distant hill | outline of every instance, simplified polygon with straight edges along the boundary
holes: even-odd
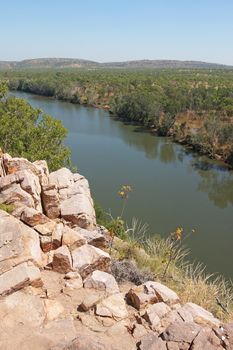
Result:
[[[21,61],[0,61],[0,70],[7,69],[52,69],[75,68],[85,68],[89,69],[102,68],[133,68],[137,69],[144,68],[207,68],[233,68],[233,66],[224,65],[220,64],[203,62],[199,61],[190,61],[168,60],[138,60],[119,62],[111,62],[101,63],[93,61],[81,59],[69,58],[40,58],[36,59],[29,59]]]

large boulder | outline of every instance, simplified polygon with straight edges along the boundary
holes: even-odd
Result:
[[[29,285],[39,287],[43,285],[41,278],[40,270],[32,264],[23,263],[18,265],[10,270],[0,275],[0,296],[2,296],[10,294]]]
[[[176,321],[175,323],[170,324],[167,328],[162,334],[161,336],[163,340],[167,341],[180,342],[186,343],[190,345],[201,329],[201,327],[195,323],[189,322]]]
[[[143,283],[146,293],[155,293],[158,299],[158,301],[166,303],[170,305],[175,304],[179,302],[179,298],[175,292],[161,283],[152,281],[147,281],[149,282]]]
[[[182,306],[182,308],[178,309],[178,311],[182,318],[182,313],[186,312],[187,313],[191,314],[193,321],[199,324],[204,325],[215,326],[219,326],[220,324],[220,320],[217,319],[208,311],[196,304],[189,302]]]
[[[20,217],[22,210],[26,207],[30,208],[34,208],[34,202],[32,196],[22,189],[19,183],[13,183],[12,185],[4,190],[0,190],[0,204],[3,204],[12,205],[14,210],[13,210],[12,214],[17,217]]]
[[[120,293],[116,293],[118,294],[113,294],[99,302],[96,306],[96,314],[103,317],[110,317],[115,319],[118,320],[122,319],[127,318],[128,314],[125,303],[123,295]]]
[[[111,260],[109,254],[101,250],[90,245],[86,244],[72,251],[73,267],[74,269],[78,269],[79,272],[83,278],[87,277],[87,275],[98,269],[98,270],[105,271],[109,268]]]
[[[48,185],[42,186],[42,200],[43,206],[45,213],[49,218],[54,219],[60,217],[60,204],[57,187],[55,184],[50,184]]]
[[[38,233],[12,216],[3,211],[0,210],[0,274],[23,262],[32,261],[36,266],[42,267],[43,265],[42,253],[40,247],[40,243]]]
[[[49,222],[49,218],[39,211],[33,208],[25,207],[22,211],[20,219],[25,223],[30,226],[33,227],[40,224],[44,224]]]
[[[53,172],[49,175],[49,179],[50,185],[54,184],[57,187],[61,210],[61,217],[77,226],[88,229],[93,230],[96,226],[96,222],[95,213],[93,205],[93,201],[91,196],[88,181],[82,176],[78,174],[72,174],[70,170],[65,168],[63,168]]]
[[[90,288],[98,290],[106,291],[106,292],[111,294],[119,292],[119,288],[117,283],[114,277],[110,274],[102,271],[97,270],[88,276],[84,282],[84,287],[86,288]]]
[[[67,246],[63,245],[54,251],[52,265],[53,270],[58,272],[61,273],[67,273],[72,270],[72,261],[71,257],[70,252]]]
[[[20,184],[22,189],[26,192],[30,194],[34,202],[34,205],[35,209],[41,212],[42,212],[41,197],[41,188],[38,176],[37,176],[30,170],[25,170],[18,173],[16,173],[16,175],[20,173],[23,179],[21,183]]]
[[[48,183],[48,170],[47,163],[44,161],[37,161],[33,163],[24,158],[16,158],[18,157],[13,158],[8,154],[4,154],[2,158],[3,164],[5,171],[6,175],[13,174],[14,174],[20,171],[28,170],[30,171],[39,178],[40,184],[44,184]]]
[[[143,350],[167,350],[166,342],[159,338],[157,334],[149,334],[145,336],[140,343],[138,349]]]
[[[144,287],[144,285],[139,285],[141,286],[136,286],[132,287],[126,295],[126,299],[128,303],[128,304],[132,306],[138,310],[140,310],[151,304],[157,303],[158,301],[158,299],[154,291],[150,292],[147,292]]]
[[[77,227],[73,229],[76,231],[86,239],[88,244],[92,245],[98,248],[102,249],[106,248],[107,244],[106,236],[105,236],[102,231],[98,226],[97,229],[91,231],[89,230],[78,227]]]
[[[37,296],[27,293],[23,291],[16,291],[15,293],[8,296],[0,300],[0,310],[1,326],[1,330],[12,332],[12,335],[19,326],[20,323],[25,325],[27,327],[40,327],[43,323],[45,319],[45,316],[43,300]],[[2,338],[4,332],[1,332],[1,338]],[[5,349],[2,344],[1,349]],[[1,341],[0,339],[0,345]]]
[[[162,302],[161,302],[151,305],[148,306],[145,312],[144,317],[149,323],[152,327],[152,329],[156,329],[157,327],[160,323],[160,319],[161,319],[168,314],[171,310],[169,306]]]
[[[63,229],[62,240],[62,244],[66,245],[72,250],[81,246],[87,243],[85,237],[78,232],[72,229],[67,226],[64,226]]]
[[[41,217],[45,214],[47,218],[54,219],[61,218],[68,222],[74,227],[78,227],[90,230],[96,230],[96,220],[93,199],[92,199],[88,182],[81,174],[73,174],[68,168],[63,168],[49,174],[46,161],[37,161],[33,163],[24,158],[13,158],[7,154],[1,154],[0,198],[0,204],[13,204],[14,208],[12,214],[29,225],[33,226],[44,223],[45,219]],[[102,235],[95,231],[92,236],[87,238],[95,245],[103,248],[105,241]],[[35,212],[31,212],[34,208]],[[42,213],[40,217],[38,213]]]
[[[206,327],[202,329],[201,330],[197,336],[194,340],[191,346],[190,350],[201,350],[205,349],[212,350],[224,350],[222,339],[220,339],[218,338],[213,330],[207,327]]]
[[[61,202],[61,217],[70,222],[82,228],[92,229],[94,226],[95,222],[93,208],[92,204],[89,199],[85,194],[77,194]]]

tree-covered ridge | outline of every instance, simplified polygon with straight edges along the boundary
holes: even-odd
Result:
[[[136,122],[148,127],[162,135],[172,135],[179,141],[191,144],[197,149],[213,157],[220,158],[229,163],[233,164],[233,70],[215,69],[163,69],[157,70],[151,69],[137,70],[109,69],[81,70],[69,69],[71,70],[11,71],[1,72],[1,77],[8,81],[10,89],[19,90],[52,97],[62,100],[108,109],[118,117],[127,121]]]
[[[70,161],[70,152],[68,148],[64,146],[63,142],[67,134],[67,130],[63,126],[61,122],[42,112],[38,109],[32,108],[25,100],[13,97],[14,96],[6,97],[7,90],[5,86],[0,84],[0,147],[3,151],[11,153],[14,156],[19,156],[24,157],[32,161],[39,159],[43,159],[47,160],[50,169],[53,170],[65,165],[69,165]]]
[[[107,62],[101,63],[99,62],[76,58],[42,58],[28,59],[20,61],[0,61],[0,69],[48,69],[81,68],[133,68],[131,69],[140,68],[192,68],[214,68],[212,69],[221,68],[230,68],[231,66],[221,64],[198,61],[165,60],[151,60],[147,59],[141,60],[135,60],[116,62]]]

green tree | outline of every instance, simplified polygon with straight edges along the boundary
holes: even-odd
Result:
[[[13,156],[21,156],[33,161],[40,159],[45,159],[48,163],[50,170],[54,170],[60,167],[70,165],[70,150],[62,143],[67,135],[67,131],[59,120],[54,119],[46,114],[42,113],[39,109],[35,109],[31,106],[25,100],[13,97],[5,97],[6,89],[4,85],[0,83],[0,94],[1,98],[0,103],[0,146],[4,151],[9,153]]]

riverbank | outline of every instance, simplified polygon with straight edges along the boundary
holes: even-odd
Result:
[[[133,189],[125,215],[125,219],[130,226],[133,217],[143,220],[149,227],[149,232],[152,238],[158,233],[165,237],[180,224],[187,233],[195,227],[197,233],[191,236],[186,243],[191,250],[191,260],[202,261],[207,267],[208,274],[217,271],[228,278],[232,278],[231,259],[232,228],[233,180],[233,171],[228,171],[221,162],[215,161],[188,151],[184,147],[172,142],[170,138],[153,136],[148,132],[135,132],[136,127],[110,118],[108,113],[99,109],[82,107],[78,105],[18,92],[16,96],[27,100],[34,108],[39,109],[60,120],[69,132],[65,143],[71,150],[73,164],[90,179],[94,197],[107,212],[111,211],[114,216],[119,216],[121,200],[116,194],[121,184],[130,184]],[[222,254],[218,254],[220,245]],[[209,255],[205,254],[208,249]]]
[[[183,304],[191,300],[209,310],[217,317],[230,320],[233,316],[233,295],[232,282],[217,274],[208,274],[204,265],[200,262],[190,262],[189,257],[189,251],[184,243],[190,233],[195,235],[195,229],[188,234],[183,231],[183,228],[179,227],[166,238],[156,237],[151,237],[148,233],[148,227],[144,225],[138,220],[134,219],[131,226],[125,224],[123,217],[111,218],[105,213],[101,207],[95,206],[97,222],[101,225],[105,225],[109,230],[110,234],[109,238],[110,253],[115,262],[113,269],[114,275],[119,282],[131,282],[139,285],[149,279],[155,279],[168,286],[179,294]],[[223,298],[223,290],[225,294]]]
[[[93,106],[113,112],[118,117],[128,122],[137,122],[146,127],[155,128],[160,136],[171,135],[178,142],[188,144],[200,154],[205,154],[214,159],[220,159],[232,166],[233,162],[233,100],[232,96],[233,80],[233,70],[188,69],[184,70],[116,70],[112,69],[106,70],[78,70],[24,70],[0,71],[0,78],[6,81],[11,89],[32,93],[43,96],[54,97],[58,99],[85,106]]]
[[[95,210],[89,186],[87,179],[78,173],[74,174],[68,169],[64,168],[50,173],[46,161],[29,162],[26,158],[13,158],[9,155],[1,153],[0,164],[0,223],[0,232],[4,237],[10,233],[6,229],[14,226],[14,237],[6,241],[7,249],[0,247],[2,253],[3,269],[0,273],[1,285],[0,295],[4,296],[28,286],[28,279],[22,284],[14,277],[22,263],[25,269],[35,269],[34,274],[29,274],[34,287],[42,286],[33,279],[40,280],[40,273],[39,269],[64,274],[73,271],[75,276],[68,277],[64,289],[65,294],[74,289],[81,289],[84,282],[84,288],[95,288],[92,284],[85,285],[89,275],[96,270],[111,272],[119,284],[129,286],[134,290],[130,304],[141,310],[147,302],[135,285],[142,286],[149,281],[155,281],[166,285],[180,296],[173,298],[174,292],[167,292],[177,306],[174,310],[189,302],[193,302],[208,310],[223,321],[229,321],[233,318],[232,287],[221,277],[214,278],[206,274],[200,264],[194,265],[187,262],[187,253],[182,244],[185,233],[181,228],[177,228],[168,239],[150,238],[146,235],[146,227],[135,221],[131,227],[126,227],[122,217],[114,218],[106,221],[104,213],[100,210]],[[8,254],[14,246],[16,251],[13,257]],[[121,190],[127,192],[130,188],[123,186]],[[17,239],[21,241],[21,247],[16,246]],[[204,310],[202,322],[206,323]],[[215,321],[209,315],[208,322]],[[8,281],[9,270],[12,277]],[[34,182],[29,182],[33,176]],[[107,288],[117,287],[112,285]],[[20,274],[18,278],[24,277]],[[105,224],[107,228],[100,224]]]
[[[127,118],[122,118],[118,116],[111,109],[111,105],[92,104],[88,104],[81,99],[78,100],[71,98],[64,99],[63,97],[55,96],[48,96],[43,94],[39,94],[31,91],[17,89],[17,91],[28,92],[38,96],[48,97],[55,100],[67,102],[80,105],[86,107],[91,107],[103,110],[108,111],[112,117],[116,119],[131,125],[142,126],[144,130],[149,132],[153,135],[164,137],[171,137],[173,141],[180,144],[184,146],[189,150],[191,150],[201,155],[205,155],[211,159],[214,159],[218,161],[221,161],[226,164],[229,169],[233,169],[233,153],[227,156],[220,153],[215,153],[212,148],[201,143],[196,142],[197,137],[191,137],[198,135],[198,131],[203,127],[205,119],[200,122],[200,117],[194,113],[190,112],[178,114],[170,128],[166,128],[162,131],[152,125],[153,126],[147,126],[142,122],[138,122],[128,121]],[[224,147],[224,151],[226,155],[226,147]]]
[[[99,215],[95,211],[88,180],[78,173],[73,173],[64,167],[53,172],[49,171],[46,161],[42,160],[31,162],[24,158],[15,158],[1,152],[0,159],[0,219],[0,236],[4,242],[0,247],[0,313],[2,334],[0,340],[0,348],[5,349],[31,348],[34,343],[39,350],[55,349],[66,350],[75,348],[85,350],[95,349],[110,350],[147,350],[152,347],[159,350],[176,349],[230,349],[233,343],[232,339],[233,329],[231,321],[233,316],[232,289],[223,279],[212,280],[203,274],[203,270],[184,263],[184,252],[181,246],[178,250],[173,243],[182,240],[182,228],[177,228],[171,241],[160,239],[146,240],[142,227],[135,225],[124,232],[124,240],[117,237],[120,228],[111,224],[111,231],[98,224]],[[124,186],[121,191],[130,191],[129,187]]]

